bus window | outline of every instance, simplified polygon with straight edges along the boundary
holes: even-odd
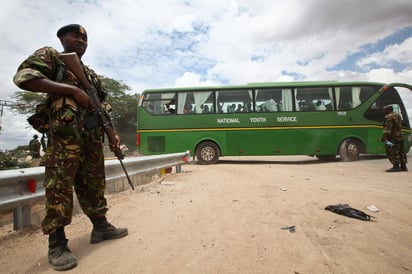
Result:
[[[404,106],[398,92],[394,88],[390,88],[374,101],[368,109],[364,114],[365,118],[375,121],[379,122],[383,122],[384,115],[382,112],[383,107],[386,105],[392,105],[394,112],[399,114],[402,119],[402,125],[409,128],[409,122],[402,117],[408,117]]]
[[[286,100],[287,97],[291,98],[291,91],[288,89],[257,89],[255,90],[256,104],[256,110],[259,112],[275,112],[282,111],[291,110],[291,100]],[[290,106],[288,110],[287,104],[290,103]]]
[[[332,110],[334,109],[333,100],[333,95],[332,88],[324,87],[314,88],[295,88],[296,104],[296,111],[313,111]]]
[[[211,113],[213,110],[213,91],[197,91],[195,92],[182,92],[178,94],[178,101],[177,114],[194,114]]]
[[[148,112],[153,113],[154,111],[153,102],[149,101],[143,101],[142,106],[142,108],[146,109]]]
[[[244,89],[242,90],[231,90],[222,92],[218,91],[215,92],[216,96],[216,105],[217,113],[226,113],[247,112],[251,112],[252,102],[252,91]]]
[[[364,86],[360,87],[360,93],[359,98],[361,103],[365,102],[371,96],[377,91],[376,87],[368,86]]]
[[[163,114],[167,113],[169,114],[174,113],[175,105],[175,100],[176,94],[174,93],[154,93],[150,94],[146,94],[144,98],[143,97],[142,107],[146,109],[149,112],[153,114]]]
[[[347,110],[355,108],[368,99],[368,98],[377,91],[373,87],[369,86],[354,86],[352,87],[343,87],[335,88],[336,103],[338,107],[338,110]]]
[[[194,102],[194,111],[196,114],[209,113],[213,112],[213,92],[211,91],[196,91],[198,92],[193,92]]]

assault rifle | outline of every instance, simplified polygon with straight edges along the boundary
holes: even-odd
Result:
[[[134,187],[123,163],[123,155],[120,147],[116,144],[115,131],[113,124],[111,122],[110,118],[108,118],[103,110],[95,88],[88,80],[85,75],[81,65],[80,60],[77,55],[78,54],[74,53],[64,53],[60,54],[60,57],[66,65],[74,74],[85,88],[87,93],[91,99],[92,109],[98,115],[99,121],[105,132],[109,140],[109,142],[114,153],[120,162],[126,176],[129,184],[134,191]]]

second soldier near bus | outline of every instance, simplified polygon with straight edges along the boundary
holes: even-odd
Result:
[[[393,106],[389,105],[384,106],[382,111],[385,115],[383,125],[383,134],[380,140],[385,143],[385,147],[387,156],[393,167],[385,171],[389,172],[408,171],[406,164],[407,160],[405,151],[404,146],[404,138],[402,132],[402,121],[401,116],[393,111]]]

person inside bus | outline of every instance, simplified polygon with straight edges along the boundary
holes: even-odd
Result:
[[[224,103],[217,102],[217,109],[218,113],[224,113],[223,107]]]
[[[315,109],[321,111],[326,110],[326,107],[321,100],[318,100],[315,106]]]
[[[174,114],[176,112],[175,109],[170,106],[172,104],[174,104],[174,101],[171,101],[165,105],[166,107],[166,113],[170,114]]]
[[[209,107],[208,105],[201,105],[203,106],[202,109],[202,113],[209,113],[210,112]]]
[[[227,110],[228,113],[232,113],[236,111],[236,104],[232,103],[234,104],[228,105]]]
[[[190,103],[186,103],[184,107],[183,112],[185,114],[191,113],[192,111],[192,105]]]
[[[275,100],[274,99],[270,99],[268,100],[263,104],[262,104],[264,111],[275,112],[277,111],[277,104]]]
[[[237,107],[236,112],[242,112],[243,111],[243,107],[242,104],[238,104]]]
[[[252,112],[252,104],[253,103],[249,102],[247,103],[246,103],[244,108],[244,112]]]

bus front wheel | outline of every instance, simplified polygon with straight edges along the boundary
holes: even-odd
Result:
[[[196,156],[200,164],[214,164],[218,161],[220,153],[218,146],[215,143],[211,142],[204,142],[200,144],[199,144],[196,150]]]
[[[357,140],[352,138],[348,138],[342,142],[340,146],[339,151],[340,156],[343,161],[354,161],[359,159],[360,149],[360,144]]]

